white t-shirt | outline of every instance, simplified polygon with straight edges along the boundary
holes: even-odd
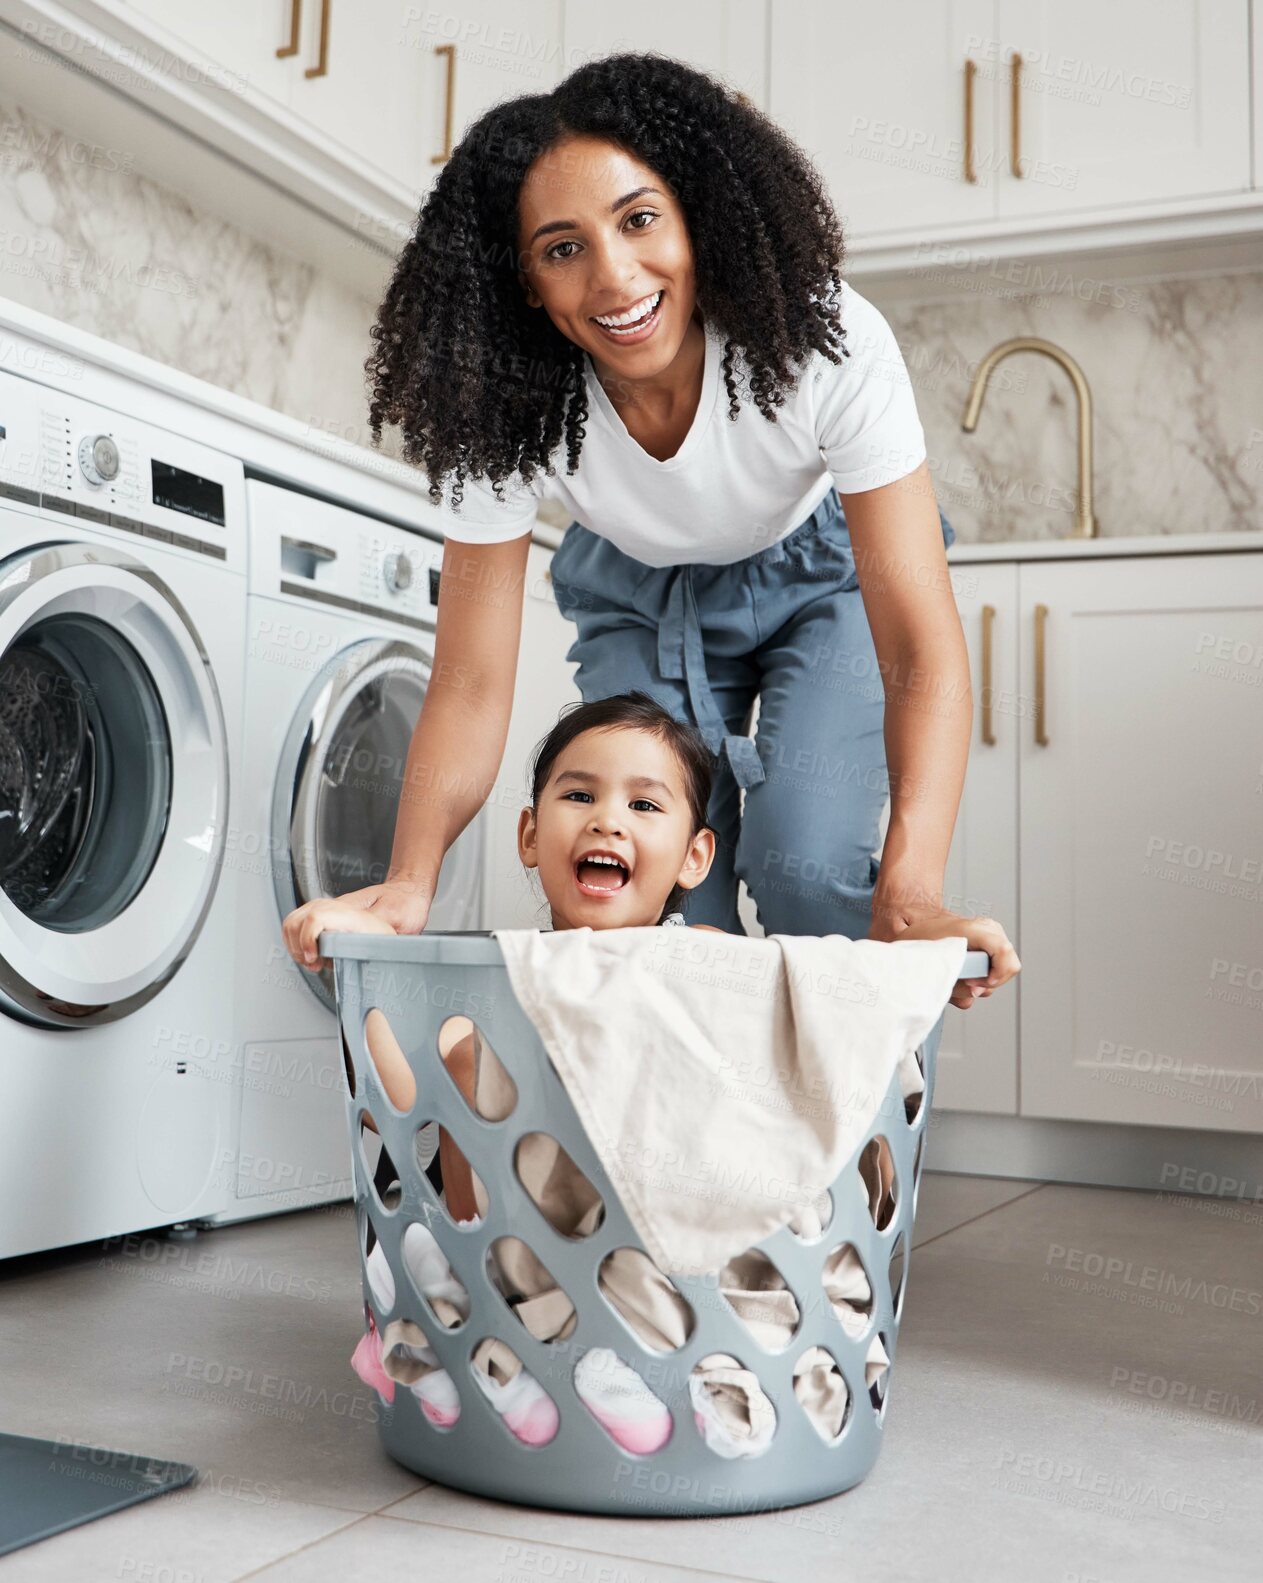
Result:
[[[755,406],[741,377],[746,371],[737,357],[741,409],[731,420],[722,368],[723,340],[707,322],[702,394],[691,428],[676,454],[664,462],[654,458],[630,435],[596,375],[590,356],[585,359],[589,411],[577,471],[568,476],[564,440],[552,456],[553,476],[538,471],[529,486],[516,474],[503,483],[504,503],[498,502],[487,478],[466,479],[460,512],[451,510],[449,477],[443,499],[444,535],[462,542],[503,542],[531,531],[541,499],[559,500],[571,517],[642,563],[659,567],[695,562],[728,565],[777,542],[805,519],[833,487],[844,495],[876,488],[910,474],[926,457],[925,440],[906,366],[891,328],[880,311],[844,281],[839,309],[849,355],[836,365],[814,351],[772,423]]]

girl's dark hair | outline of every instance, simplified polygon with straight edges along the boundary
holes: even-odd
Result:
[[[591,702],[569,706],[537,748],[532,767],[532,807],[538,812],[539,802],[560,753],[584,731],[605,728],[632,728],[650,732],[668,745],[682,768],[693,835],[707,826],[707,816],[716,761],[698,729],[677,719],[643,690],[636,690]],[[689,893],[677,884],[666,900],[660,918],[682,906]]]
[[[847,355],[839,313],[844,238],[823,182],[804,151],[743,95],[704,73],[657,53],[622,53],[594,60],[573,72],[550,93],[524,96],[496,105],[470,126],[428,192],[370,332],[375,347],[364,365],[370,381],[370,431],[377,445],[384,422],[400,426],[404,457],[427,472],[431,501],[440,506],[448,476],[453,478],[450,505],[459,510],[465,477],[487,477],[502,500],[501,484],[516,472],[528,485],[539,467],[553,475],[552,456],[564,439],[569,474],[577,468],[588,413],[583,350],[555,328],[545,310],[528,309],[518,276],[518,199],[524,176],[537,158],[570,135],[591,136],[612,142],[659,173],[683,208],[694,254],[697,299],[708,322],[725,340],[722,366],[733,420],[739,412],[735,354],[742,353],[750,395],[770,422],[814,349],[836,364]]]

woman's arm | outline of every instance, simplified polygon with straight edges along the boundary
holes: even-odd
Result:
[[[489,797],[504,753],[514,694],[530,533],[505,542],[485,545],[446,540],[441,571],[433,669],[404,767],[390,867],[385,881],[336,899],[316,899],[295,910],[284,920],[284,938],[291,955],[303,967],[318,967],[317,940],[325,929],[353,930],[373,927],[366,915],[400,933],[416,933],[425,927],[444,855]]]
[[[480,545],[447,540],[441,573],[433,671],[405,765],[388,884],[414,887],[428,900],[432,897],[444,855],[489,798],[502,761],[514,696],[530,533],[503,543]]]
[[[885,742],[891,792],[890,818],[875,896],[872,938],[892,940],[920,914],[942,910],[944,873],[965,777],[972,724],[972,698],[968,653],[950,579],[936,499],[925,461],[913,473],[895,482],[864,492],[840,496],[850,533],[865,609],[873,637],[885,693]]]

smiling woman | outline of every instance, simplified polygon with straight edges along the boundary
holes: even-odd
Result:
[[[437,623],[435,674],[477,678],[477,686],[431,685],[413,738],[387,883],[291,915],[285,933],[296,958],[311,964],[320,927],[359,914],[408,932],[424,928],[443,855],[479,809],[498,773],[513,694],[527,544],[541,499],[558,500],[573,519],[551,566],[557,605],[578,630],[569,654],[585,704],[636,689],[697,734],[718,762],[707,802],[687,819],[714,847],[687,894],[688,917],[739,934],[738,881],[745,881],[764,931],[892,939],[920,921],[970,929],[942,907],[943,876],[965,770],[972,709],[967,657],[944,552],[955,534],[935,503],[922,428],[900,348],[883,315],[842,279],[842,231],[818,171],[782,129],[726,84],[660,54],[634,53],[592,60],[548,93],[501,103],[470,126],[427,197],[372,329],[370,429],[399,425],[405,457],[424,470],[447,537]],[[600,756],[595,731],[568,770],[574,781],[523,813],[523,841],[555,819],[576,821],[563,885],[544,887],[564,918],[643,913],[654,822],[669,814],[665,799],[628,797],[627,771]],[[1016,971],[1016,955],[991,925],[992,987]],[[590,824],[617,799],[619,832]]]

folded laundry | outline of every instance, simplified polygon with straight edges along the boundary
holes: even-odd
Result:
[[[745,937],[682,928],[580,928],[562,931],[495,930],[516,999],[530,1017],[614,1188],[655,1264],[668,1273],[706,1275],[782,1226],[833,1182],[872,1127],[896,1069],[907,1101],[915,1084],[915,1053],[941,1016],[963,965],[968,940],[854,941],[842,935]]]

